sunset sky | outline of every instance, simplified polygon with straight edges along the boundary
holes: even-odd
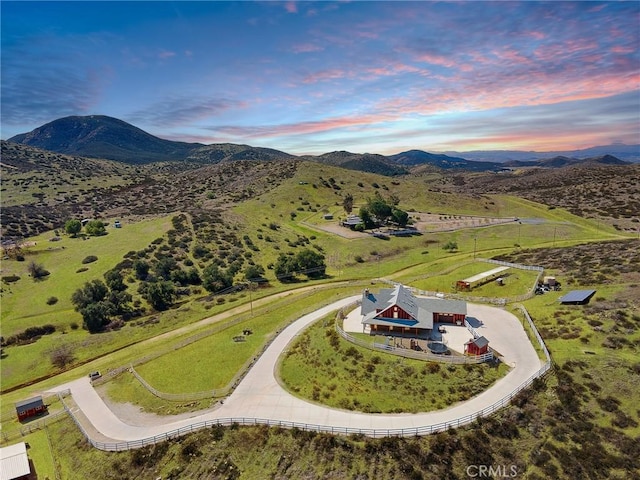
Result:
[[[301,2],[2,2],[1,67],[1,137],[5,139],[63,116],[101,114],[119,118],[162,138],[205,143],[231,142],[274,148],[296,154],[317,154],[335,150],[391,154],[414,148],[428,151],[510,149],[546,151],[568,150],[615,143],[640,144],[640,2]]]

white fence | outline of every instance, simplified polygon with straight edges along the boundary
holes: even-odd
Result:
[[[80,422],[66,404],[63,397],[70,394],[69,390],[58,394],[65,410],[71,417],[91,445],[101,450],[108,451],[120,451],[143,447],[179,437],[203,428],[209,428],[215,426],[248,425],[264,425],[318,432],[347,435],[357,434],[375,438],[395,436],[409,437],[426,435],[465,425],[473,422],[480,418],[488,416],[509,405],[513,398],[530,386],[537,379],[545,375],[551,368],[551,358],[542,338],[525,308],[520,306],[525,318],[533,332],[545,356],[546,360],[542,367],[524,382],[515,388],[501,399],[489,406],[464,416],[445,422],[409,428],[393,429],[370,429],[341,427],[303,423],[272,419],[239,417],[231,418],[222,418],[196,423],[158,435],[137,440],[122,442],[102,442],[92,439]]]
[[[482,355],[466,355],[462,356],[452,355],[441,355],[428,352],[412,350],[413,349],[400,348],[390,345],[376,343],[372,341],[368,342],[350,335],[340,328],[336,322],[335,328],[339,335],[346,340],[352,343],[371,350],[381,351],[408,358],[426,361],[430,361],[442,363],[459,364],[475,364],[490,361],[494,359],[494,355],[491,351]]]

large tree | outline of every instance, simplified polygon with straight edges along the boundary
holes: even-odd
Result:
[[[124,291],[129,287],[124,283],[124,279],[122,274],[119,270],[113,269],[108,271],[104,274],[105,280],[108,287],[111,291]]]
[[[361,207],[359,211],[359,215],[362,221],[363,225],[365,229],[370,229],[375,227],[376,225],[374,219],[373,219],[371,214],[367,207]]]
[[[291,281],[295,279],[295,273],[299,268],[295,257],[291,255],[287,255],[282,252],[278,257],[274,266],[274,272],[277,278],[282,281]]]
[[[296,261],[299,269],[305,271],[305,274],[310,278],[318,278],[324,276],[326,269],[325,258],[321,253],[308,249],[302,249],[296,256]]]
[[[373,198],[369,198],[367,202],[367,208],[370,213],[375,217],[378,223],[384,223],[391,217],[392,213],[392,207],[382,197],[377,191]]]
[[[99,220],[90,220],[85,226],[85,230],[89,235],[96,236],[100,236],[105,234],[106,232],[105,226],[103,222]]]
[[[202,273],[202,284],[208,291],[213,293],[218,292],[232,286],[233,282],[233,277],[227,272],[221,269],[216,264],[211,264],[204,269]]]
[[[139,259],[134,262],[133,266],[134,272],[135,270],[135,275],[138,280],[146,280],[149,273],[150,267],[149,263],[146,260]]]
[[[392,211],[392,218],[393,222],[394,222],[401,227],[405,227],[407,224],[409,220],[409,214],[406,212],[402,210],[395,208]]]
[[[265,273],[265,269],[260,265],[256,264],[254,265],[250,265],[245,269],[244,274],[246,280],[260,281],[264,280],[263,276]]]
[[[101,301],[96,303],[92,303],[79,310],[83,317],[83,326],[91,333],[96,333],[102,330],[110,321],[112,310],[112,306],[109,302]]]
[[[77,311],[82,315],[84,327],[90,332],[93,333],[100,331],[110,322],[111,318],[117,315],[123,315],[131,311],[129,304],[132,300],[131,296],[123,290],[119,290],[120,286],[118,281],[114,279],[113,274],[104,276],[109,276],[108,282],[115,287],[110,290],[104,282],[98,279],[93,280],[85,283],[83,287],[74,292],[71,299]],[[117,272],[113,270],[106,273]]]
[[[109,291],[107,285],[100,280],[96,279],[89,282],[85,283],[83,287],[74,292],[71,299],[77,311],[80,311],[91,304],[104,301]]]
[[[161,280],[161,281],[145,283],[140,290],[142,295],[155,310],[165,310],[172,305],[176,295],[175,288],[172,282]]]
[[[82,228],[82,224],[79,220],[75,219],[71,219],[66,221],[65,226],[65,232],[73,237],[74,237],[80,232]]]

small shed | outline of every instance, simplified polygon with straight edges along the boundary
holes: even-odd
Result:
[[[41,396],[37,396],[29,399],[18,402],[15,405],[18,418],[21,421],[27,418],[39,415],[45,412],[47,409],[46,405],[45,405]]]
[[[121,222],[119,220],[115,220],[114,225],[115,228],[121,228]]]
[[[560,303],[566,305],[584,305],[588,304],[590,300],[595,294],[597,290],[575,290],[568,293],[559,299]]]
[[[505,266],[501,266],[472,276],[463,280],[458,280],[456,283],[456,290],[469,291],[474,288],[489,282],[501,276],[502,273],[511,267]]]
[[[332,214],[328,213],[326,214],[324,214],[323,218],[326,220],[332,220],[334,218]]]
[[[0,480],[8,480],[25,479],[29,478],[31,472],[25,441],[17,444],[1,448],[0,449]]]
[[[488,352],[489,341],[483,336],[470,340],[464,344],[464,353],[468,355],[482,355]]]

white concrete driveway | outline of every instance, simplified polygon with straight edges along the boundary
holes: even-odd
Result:
[[[481,305],[468,305],[469,315],[484,322],[477,330],[484,335],[484,329],[491,329],[490,345],[499,351],[513,368],[510,372],[487,390],[473,398],[444,410],[414,414],[367,414],[335,409],[308,402],[295,397],[283,389],[276,380],[274,373],[279,355],[299,332],[314,321],[358,299],[359,295],[341,300],[310,314],[304,316],[285,329],[271,344],[223,405],[213,410],[186,419],[176,420],[171,417],[162,418],[162,423],[152,426],[128,426],[111,412],[90,384],[87,377],[60,386],[52,391],[70,389],[75,402],[100,435],[96,440],[105,441],[104,437],[117,441],[133,441],[151,437],[204,421],[227,418],[254,418],[275,421],[306,423],[325,427],[384,430],[389,429],[415,428],[455,421],[460,418],[471,415],[498,402],[524,382],[541,368],[542,364],[518,319],[504,310]],[[92,429],[87,429],[90,436]]]

